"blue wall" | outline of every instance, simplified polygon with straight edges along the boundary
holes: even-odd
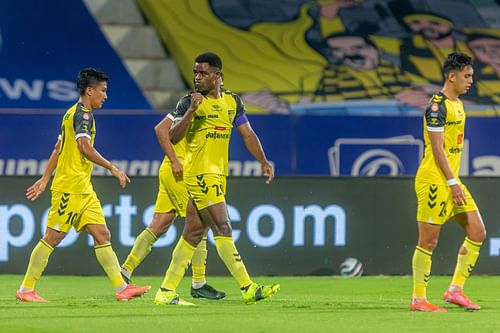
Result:
[[[421,117],[316,116],[265,116],[249,115],[252,126],[260,138],[269,159],[275,163],[277,175],[396,175],[401,176],[414,175],[421,157],[423,146]],[[148,115],[132,116],[107,114],[105,109],[95,112],[97,129],[96,148],[107,157],[118,162],[130,175],[155,175],[163,155],[154,133],[154,126],[162,119],[163,115]],[[39,173],[40,162],[48,157],[59,133],[62,112],[58,115],[20,114],[0,114],[0,175],[33,175]],[[462,173],[469,175],[500,175],[500,130],[500,117],[469,117],[466,126],[466,142],[463,154]],[[230,147],[230,169],[232,175],[259,175],[258,170],[252,169],[253,158],[247,151],[236,129]],[[21,165],[21,159],[26,166]]]

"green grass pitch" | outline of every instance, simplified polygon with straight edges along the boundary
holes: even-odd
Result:
[[[178,290],[180,296],[195,303],[197,307],[157,306],[152,301],[163,277],[134,277],[134,284],[152,284],[152,289],[144,296],[129,302],[116,302],[109,282],[105,277],[43,276],[37,287],[41,295],[50,301],[44,304],[20,303],[15,300],[15,292],[22,279],[21,275],[0,275],[0,332],[106,332],[135,332],[139,333],[162,332],[332,332],[500,332],[500,276],[472,276],[468,282],[465,290],[472,299],[482,305],[482,311],[468,312],[451,305],[445,305],[441,297],[451,277],[433,276],[430,281],[428,296],[430,300],[449,309],[449,313],[413,313],[408,310],[412,283],[411,277],[371,277],[351,278],[329,277],[256,277],[258,283],[281,283],[281,291],[270,300],[253,305],[243,305],[235,282],[230,277],[210,277],[209,282],[229,294],[223,301],[193,300],[189,295],[189,279],[185,278]]]

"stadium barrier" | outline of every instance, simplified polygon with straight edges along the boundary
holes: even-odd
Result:
[[[259,136],[267,156],[276,167],[276,175],[281,176],[414,176],[424,151],[423,122],[421,117],[319,116],[249,115],[252,127]],[[95,145],[101,153],[131,176],[156,176],[160,163],[164,156],[154,132],[154,127],[165,115],[114,115],[106,109],[96,111],[95,122],[97,130]],[[43,173],[44,167],[60,132],[61,117],[64,111],[60,109],[60,114],[43,114],[39,109],[27,114],[2,114],[0,109],[0,176],[35,176]],[[500,117],[469,117],[467,122],[462,155],[461,176],[500,176],[500,158],[497,144],[500,140]],[[229,150],[229,171],[231,176],[261,176],[261,166],[248,151],[241,136],[234,129]],[[94,167],[94,175],[106,175],[106,170],[100,167]],[[21,137],[19,133],[33,133]]]
[[[230,177],[228,181],[227,203],[233,227],[233,236],[250,273],[254,275],[285,275],[338,274],[338,266],[345,258],[354,257],[363,262],[365,274],[411,274],[411,258],[417,239],[417,230],[415,221],[416,205],[412,178],[390,177],[379,178],[357,177],[350,178],[316,177],[278,178],[268,187],[260,177]],[[48,191],[38,201],[30,202],[24,197],[25,189],[38,178],[32,177],[0,177],[0,273],[24,273],[31,251],[42,235],[51,198]],[[125,259],[137,235],[152,219],[157,188],[157,177],[135,177],[126,189],[121,189],[113,177],[94,177],[94,187],[101,201],[112,236],[113,246],[121,262]],[[500,223],[497,218],[500,212],[497,202],[497,192],[500,185],[500,178],[466,178],[465,182],[475,197],[489,233],[476,267],[476,274],[500,274]],[[46,273],[54,274],[101,275],[102,271],[95,258],[91,238],[71,231],[52,255]],[[458,226],[449,222],[444,227],[439,245],[433,256],[433,272],[437,274],[451,274],[455,265],[457,249],[465,236]],[[135,272],[140,275],[162,275],[168,265],[173,247],[181,232],[183,223],[180,219],[156,244],[151,254]],[[220,260],[212,243],[208,251],[208,275],[228,275],[227,271]]]

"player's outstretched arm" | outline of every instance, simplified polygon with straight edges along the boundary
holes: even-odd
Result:
[[[274,176],[274,169],[267,159],[259,139],[255,132],[253,130],[249,122],[246,122],[237,127],[237,128],[244,141],[246,147],[253,156],[257,160],[261,163],[261,167],[264,175],[267,177],[266,184],[268,184],[273,180]]]
[[[29,200],[33,201],[37,199],[45,190],[48,183],[57,165],[58,159],[59,154],[60,140],[58,140],[54,147],[54,148],[50,156],[42,177],[36,181],[33,185],[28,188],[26,192],[26,196]]]
[[[170,115],[168,115],[156,125],[154,129],[158,140],[163,151],[170,161],[172,166],[172,171],[175,177],[182,177],[183,173],[183,168],[182,164],[179,160],[173,148],[170,138],[169,132],[173,122]]]
[[[121,187],[123,188],[126,186],[127,182],[130,183],[130,179],[125,173],[110,162],[106,159],[91,145],[88,137],[82,136],[77,139],[78,148],[81,153],[88,159],[94,163],[99,165],[109,170],[118,180]]]

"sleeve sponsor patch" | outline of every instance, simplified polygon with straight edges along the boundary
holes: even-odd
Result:
[[[435,127],[439,128],[444,127],[446,119],[446,110],[445,106],[442,101],[436,101],[442,96],[435,97],[430,105],[428,105],[425,111],[425,121],[428,127]]]
[[[93,126],[93,117],[91,113],[90,112],[86,112],[81,109],[79,109],[75,112],[74,117],[74,124],[75,134],[82,134],[82,133],[86,134],[90,137]]]

